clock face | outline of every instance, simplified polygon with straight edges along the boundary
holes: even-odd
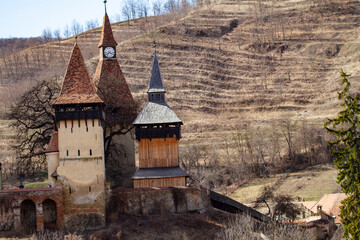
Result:
[[[104,50],[104,56],[107,58],[111,58],[115,56],[115,49],[112,47],[106,47]]]

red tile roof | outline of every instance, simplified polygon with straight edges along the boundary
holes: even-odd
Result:
[[[98,47],[107,46],[117,46],[117,42],[115,40],[113,36],[113,32],[112,31],[111,26],[108,15],[106,13],[103,20],[102,34]]]
[[[61,90],[60,94],[54,103],[54,105],[73,104],[98,103],[103,103],[103,102],[96,93],[96,91],[93,85],[90,81],[90,77],[88,72],[82,55],[80,49],[77,44],[75,44],[71,56]]]
[[[104,100],[106,106],[115,108],[124,106],[135,105],[133,97],[131,93],[128,85],[122,72],[118,62],[116,59],[108,59],[104,60],[100,60],[97,67],[94,77],[93,82],[97,90],[98,95]]]
[[[55,152],[59,152],[58,145],[58,131],[54,130],[48,146],[46,150],[44,151],[47,153]]]
[[[332,216],[336,216],[335,224],[336,223],[340,223],[340,216],[339,218],[340,212],[340,206],[342,205],[341,201],[345,199],[347,197],[345,193],[338,193],[334,194],[325,194],[322,199],[317,202],[311,209],[314,213],[315,212],[317,211],[317,207],[320,205],[322,206],[322,210],[327,214],[331,215]]]

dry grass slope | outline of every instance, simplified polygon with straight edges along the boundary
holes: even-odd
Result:
[[[158,54],[169,103],[185,123],[183,143],[200,143],[215,144],[221,143],[221,137],[229,132],[231,127],[237,128],[247,123],[254,125],[271,126],[280,119],[300,120],[305,119],[318,124],[336,112],[338,83],[338,70],[343,67],[346,72],[352,73],[354,90],[360,89],[357,79],[360,75],[359,63],[360,56],[357,50],[360,46],[359,42],[360,2],[335,0],[311,1],[307,0],[259,1],[219,0],[195,8],[183,18],[171,23],[166,15],[162,21],[141,19],[128,26],[126,22],[113,25],[114,35],[119,44],[118,49],[118,59],[133,94],[145,101],[145,94],[150,73],[153,50],[152,40],[156,37]],[[60,42],[55,42],[22,51],[10,56],[0,59],[0,69],[1,99],[12,101],[20,89],[33,85],[35,81],[64,74],[73,39],[66,39]],[[97,43],[100,37],[100,28],[79,35],[79,43],[88,65],[90,74],[94,74],[98,58]]]

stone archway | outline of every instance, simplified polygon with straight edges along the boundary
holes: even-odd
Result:
[[[20,209],[20,215],[21,225],[24,230],[28,232],[31,231],[35,231],[36,229],[36,207],[34,202],[30,200],[23,200],[25,201],[21,202]]]
[[[57,227],[57,207],[55,201],[54,201],[50,199],[46,199],[42,204],[43,208],[44,228],[47,229],[56,229]]]

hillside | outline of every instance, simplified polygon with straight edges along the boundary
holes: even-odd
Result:
[[[341,188],[337,183],[337,170],[334,165],[327,164],[325,165],[317,165],[298,172],[279,174],[266,178],[255,179],[241,186],[230,195],[231,198],[243,203],[252,203],[259,197],[264,186],[269,186],[275,188],[275,194],[284,194],[292,196],[294,200],[296,198],[301,200],[310,201],[318,201],[322,198],[324,194],[341,193]]]
[[[339,70],[341,68],[350,73],[354,89],[359,89],[359,84],[356,80],[360,74],[358,49],[360,49],[359,39],[360,2],[336,0],[311,1],[305,0],[255,1],[223,0],[210,2],[194,8],[185,17],[170,23],[171,16],[164,16],[162,21],[155,20],[147,22],[143,19],[132,22],[129,27],[126,22],[113,25],[114,35],[119,44],[118,48],[118,59],[133,95],[144,101],[150,72],[153,51],[153,41],[156,37],[158,55],[169,104],[178,114],[184,123],[183,144],[190,143],[222,145],[222,137],[234,129],[242,128],[246,123],[271,129],[280,119],[307,120],[316,124],[321,124],[325,117],[336,113]],[[11,102],[22,89],[26,89],[36,81],[64,74],[73,39],[65,39],[25,50],[0,60],[0,72],[1,100],[5,103]],[[100,28],[79,35],[79,44],[87,61],[90,73],[94,74],[98,58],[97,44],[100,37]]]

